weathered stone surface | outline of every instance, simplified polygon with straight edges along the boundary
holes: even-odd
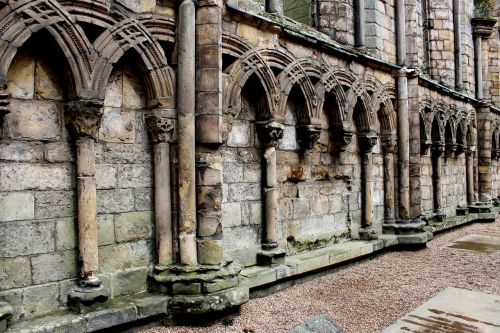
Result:
[[[241,224],[242,220],[241,209],[241,204],[238,202],[234,203],[226,203],[222,205],[222,223],[225,229],[226,228],[242,225]]]
[[[55,163],[66,162],[70,162],[74,160],[74,153],[72,148],[69,142],[56,142],[54,143],[47,143],[45,146],[45,150],[44,155],[47,162]]]
[[[253,200],[251,201],[259,200],[262,194],[261,193],[262,190],[259,184],[243,184],[239,183],[237,184],[233,184],[229,185],[229,201],[246,201]]]
[[[225,228],[224,231],[224,239],[223,237],[224,248],[231,249],[245,247],[258,242],[258,234],[255,227],[251,227],[245,226],[246,227]]]
[[[102,157],[97,153],[98,149],[96,149],[97,160],[99,164],[101,158],[105,163],[116,164],[127,164],[146,163],[151,164],[152,160],[151,145],[147,144],[126,144],[108,143],[102,146],[102,151],[101,153]]]
[[[303,324],[289,331],[289,333],[341,333],[344,331],[339,324],[325,315],[320,315],[309,319]]]
[[[132,189],[121,189],[117,190],[97,190],[97,213],[115,213],[133,211],[134,207],[134,197]]]
[[[62,123],[61,119],[62,111],[61,104],[56,102],[28,101],[14,100],[11,101],[10,108],[11,112],[6,118],[6,134],[8,138],[15,139],[40,140],[57,140],[61,137]]]
[[[115,243],[115,237],[114,216],[112,215],[98,215],[97,219],[98,241],[99,245],[109,245]]]
[[[117,171],[116,166],[109,164],[96,164],[96,181],[97,189],[112,189],[117,187]]]
[[[105,107],[99,134],[99,139],[104,142],[125,143],[135,143],[136,124],[135,111],[127,111],[117,108]]]
[[[147,287],[147,282],[149,270],[147,267],[142,268],[138,268],[130,269],[119,272],[113,276],[113,297],[117,297],[125,295],[128,295],[145,291]]]
[[[0,191],[7,191],[38,190],[60,190],[71,189],[72,185],[72,172],[70,168],[66,166],[55,165],[51,166],[43,165],[36,165],[23,164],[19,165],[4,165],[0,166]]]
[[[142,164],[138,165],[123,165],[118,167],[118,188],[129,188],[148,187],[152,187],[152,165],[150,164],[145,165]]]
[[[57,281],[77,276],[78,262],[78,256],[76,251],[63,251],[54,253],[38,255],[31,259],[33,279],[33,283],[37,284],[41,284],[49,282]]]
[[[0,259],[0,279],[2,282],[0,285],[0,291],[15,288],[19,288],[27,286],[31,284],[31,269],[29,259],[25,258],[18,258],[14,259]]]
[[[34,198],[33,194],[29,193],[0,193],[0,222],[12,221],[21,220],[28,220],[34,218]]]
[[[42,192],[35,192],[35,216],[37,219],[48,218],[54,218],[69,217],[74,216],[76,208],[76,194],[72,191],[44,191]]]
[[[8,142],[4,142],[0,143],[0,160],[18,162],[38,162],[43,160],[43,145],[39,143],[23,142],[13,141]]]
[[[104,246],[100,247],[99,252],[100,269],[104,272],[112,272],[118,270],[122,270],[130,268],[147,266],[152,259],[152,253],[151,255],[152,245],[150,241],[139,241],[137,242],[127,243]]]
[[[77,226],[76,228],[77,223],[75,218],[67,218],[61,219],[56,220],[56,235],[55,233],[56,241],[56,248],[59,250],[65,250],[72,249],[76,248],[77,244]]]
[[[29,287],[24,290],[23,297],[24,311],[27,317],[30,318],[43,315],[57,310],[59,306],[59,288],[57,283],[51,283],[47,284],[42,285]]]
[[[121,242],[137,240],[147,239],[152,237],[154,221],[152,212],[131,212],[129,213],[124,213],[116,215],[115,226],[115,230],[116,238],[117,242]]]
[[[53,236],[55,229],[54,221],[23,222],[0,223],[0,233],[3,237],[0,237],[0,257],[8,258],[23,255],[51,252],[54,250],[54,243]]]

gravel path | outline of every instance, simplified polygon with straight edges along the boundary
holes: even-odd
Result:
[[[218,324],[207,328],[165,327],[146,330],[144,333],[228,333],[232,332],[245,333],[272,333],[285,332],[302,323],[312,316],[326,314],[342,325],[347,333],[363,333],[378,332],[405,314],[411,311],[447,287],[457,287],[500,295],[500,253],[487,254],[462,251],[442,247],[448,243],[469,234],[500,236],[500,218],[495,223],[470,225],[438,236],[428,244],[427,248],[416,252],[389,252],[303,284],[289,288],[281,292],[262,298],[253,300],[242,306],[240,315],[235,317],[231,327]]]

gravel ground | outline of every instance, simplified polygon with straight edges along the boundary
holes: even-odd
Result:
[[[292,287],[272,295],[251,301],[241,307],[241,312],[230,326],[219,324],[204,328],[172,327],[164,327],[145,330],[144,333],[200,333],[204,332],[223,333],[237,332],[242,333],[271,333],[286,332],[315,315],[326,314],[342,325],[347,333],[363,333],[378,332],[431,298],[447,287],[457,287],[500,295],[500,253],[486,254],[444,248],[445,245],[466,235],[473,234],[500,236],[500,218],[495,223],[470,225],[438,236],[428,244],[426,249],[415,252],[389,252],[364,261],[300,285]]]

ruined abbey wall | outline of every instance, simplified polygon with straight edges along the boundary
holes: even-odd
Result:
[[[110,299],[151,296],[164,309],[156,313],[144,311],[145,303],[135,303],[132,316],[120,307],[121,323],[163,314],[207,313],[238,305],[248,300],[250,289],[320,269],[397,244],[426,243],[433,232],[452,224],[491,219],[500,200],[500,51],[498,5],[485,11],[474,0],[458,1],[416,0],[364,0],[362,9],[350,0],[284,1],[271,0],[264,2],[245,0],[184,2],[107,0],[50,1],[0,0],[0,310],[0,327],[28,323],[34,318],[70,309],[79,314],[105,309]],[[328,257],[315,252],[343,245],[354,248]],[[314,259],[301,266],[302,255]]]

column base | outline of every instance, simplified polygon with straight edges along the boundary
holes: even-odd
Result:
[[[492,199],[493,205],[496,207],[500,207],[500,197],[495,197],[497,198]]]
[[[459,216],[465,216],[469,214],[469,209],[468,207],[464,207],[459,206],[456,210],[456,214]]]
[[[241,305],[249,300],[249,287],[246,279],[240,276],[241,266],[230,262],[226,262],[220,265],[175,266],[163,267],[155,270],[150,276],[151,282],[150,286],[153,292],[164,294],[172,296],[170,307],[174,315],[182,316],[185,315],[203,315],[215,312],[222,312],[234,307]]]
[[[363,227],[359,229],[359,239],[362,240],[370,241],[373,240],[378,240],[379,236],[377,232],[374,230],[372,226],[368,227]]]
[[[0,302],[0,332],[2,332],[6,331],[7,327],[7,322],[8,318],[12,315],[14,310],[12,306],[9,304],[5,302]]]
[[[409,219],[392,221],[392,223],[385,222],[383,226],[383,231],[385,234],[404,235],[409,235],[423,232],[425,227],[426,223],[419,218],[415,219]]]
[[[77,286],[70,290],[69,294],[69,298],[68,307],[79,314],[83,314],[99,310],[105,308],[106,303],[110,296],[110,290],[106,287],[102,285],[98,286]]]
[[[493,212],[492,207],[493,209],[493,205],[491,201],[487,201],[485,202],[477,202],[469,206],[469,212],[474,213],[491,213]]]
[[[439,222],[444,222],[446,219],[446,214],[440,212],[435,212],[431,218],[431,221],[434,222],[441,223]]]
[[[283,264],[285,263],[286,252],[285,250],[278,247],[271,249],[266,249],[264,248],[257,253],[257,264],[260,266],[269,266]]]

